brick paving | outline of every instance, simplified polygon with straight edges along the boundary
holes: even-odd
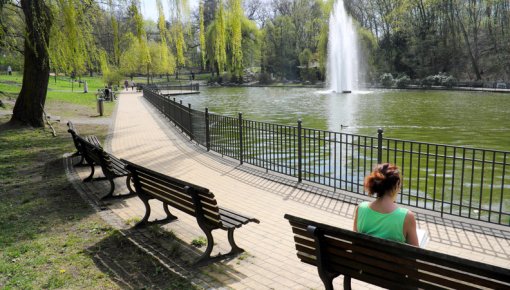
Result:
[[[299,183],[294,179],[248,165],[239,165],[239,162],[207,151],[187,138],[144,99],[140,93],[126,92],[119,95],[105,148],[116,156],[142,165],[162,173],[209,188],[215,195],[220,205],[259,218],[260,224],[250,223],[235,231],[236,243],[246,250],[246,254],[201,268],[193,268],[185,261],[176,261],[165,258],[166,247],[145,239],[143,231],[129,228],[129,221],[143,216],[145,210],[141,201],[136,197],[112,200],[105,203],[99,201],[101,192],[106,193],[108,187],[97,182],[85,183],[79,181],[87,176],[87,168],[72,167],[70,158],[66,159],[69,177],[85,199],[89,200],[110,224],[118,228],[136,244],[155,257],[170,269],[188,278],[197,286],[212,289],[323,289],[315,267],[301,263],[296,256],[290,226],[282,215],[289,213],[348,229],[352,229],[352,215],[355,205],[365,198],[345,192],[334,192],[331,188],[305,183]],[[449,217],[442,218],[436,214],[424,212],[417,209],[409,208],[417,213],[419,227],[428,230],[431,239],[426,248],[436,251],[504,267],[510,269],[510,232],[508,228]],[[189,246],[193,240],[204,235],[192,217],[175,211],[179,219],[162,226],[165,230],[173,232],[183,243],[190,260],[199,256],[197,250]],[[224,253],[230,251],[225,231],[217,230],[213,232],[215,242],[215,251]],[[161,218],[165,216],[162,207],[155,201],[151,218]],[[353,289],[377,289],[377,287],[353,280]],[[117,179],[117,194],[127,191],[122,179]],[[335,279],[335,287],[340,288],[343,279]]]

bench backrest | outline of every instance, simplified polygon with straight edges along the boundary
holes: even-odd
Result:
[[[376,285],[393,289],[411,288],[415,287],[429,289],[449,287],[456,289],[480,289],[481,286],[494,289],[510,289],[510,270],[495,266],[427,250],[342,229],[309,220],[286,214],[285,218],[289,220],[292,228],[297,254],[301,261],[316,266],[326,274],[336,276],[341,274]]]
[[[113,162],[112,163],[113,159],[119,160],[117,158],[103,150],[102,148],[95,145],[82,138],[81,136],[77,135],[76,138],[77,141],[84,152],[85,158],[91,159],[96,164],[100,165],[105,175],[111,174],[115,175],[119,172],[125,170],[121,167],[124,165],[120,162]]]
[[[71,135],[74,143],[77,149],[81,145],[79,144],[77,139],[75,138],[79,135],[74,125],[71,121],[68,121],[67,125],[69,129],[68,130],[68,131]]]
[[[130,162],[122,159],[121,161],[127,164],[126,169],[131,172],[137,194],[144,194],[158,199],[171,206],[191,215],[196,217],[209,225],[216,227],[221,227],[219,208],[216,200],[214,194],[207,189],[194,184],[189,183],[179,179],[171,177]]]

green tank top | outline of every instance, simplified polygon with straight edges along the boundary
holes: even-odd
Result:
[[[408,210],[400,207],[390,213],[380,213],[371,209],[369,206],[369,202],[363,202],[358,206],[357,227],[358,232],[381,238],[395,241],[405,243],[406,241],[403,231],[403,226]]]

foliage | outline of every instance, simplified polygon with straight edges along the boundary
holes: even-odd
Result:
[[[456,85],[457,81],[453,76],[448,76],[442,80],[442,84],[447,87],[450,88],[451,88]]]
[[[242,25],[243,11],[241,5],[241,0],[231,0],[231,8],[229,20],[230,27],[231,33],[230,39],[231,39],[230,45],[231,55],[232,53],[231,70],[236,78],[242,78],[243,68],[243,62],[242,39]]]
[[[206,245],[207,243],[207,239],[205,237],[201,236],[192,240],[191,245],[195,246],[195,247],[199,248]]]
[[[449,88],[453,87],[457,82],[457,81],[453,76],[445,74],[446,73],[438,73],[440,74],[432,75],[428,76],[421,80],[421,84],[426,87],[437,86],[445,86]]]
[[[394,85],[394,81],[393,77],[391,73],[385,73],[381,75],[380,80],[381,84],[385,87],[388,88],[392,87]]]
[[[214,59],[217,64],[216,68],[219,73],[224,71],[227,59],[226,56],[226,30],[223,1],[219,0],[219,6],[214,20],[215,24],[213,27],[215,28],[214,32],[215,36],[214,49]]]
[[[465,79],[478,80],[485,79],[490,80],[510,78],[510,50],[506,49],[510,46],[510,21],[508,17],[510,10],[509,1],[445,1],[431,0],[415,1],[401,0],[395,1],[360,0],[356,1],[346,1],[346,7],[363,28],[370,31],[377,41],[376,51],[372,55],[377,60],[372,67],[372,71],[390,71],[394,73],[405,73],[411,77],[424,79],[441,71]],[[425,83],[429,84],[436,82],[429,78]]]
[[[409,77],[405,74],[401,74],[396,78],[395,83],[398,89],[399,88],[405,88],[409,85],[411,81]]]
[[[204,14],[204,5],[203,1],[200,1],[199,6],[199,37],[201,56],[201,67],[205,69],[206,61],[206,48],[205,35]]]
[[[263,85],[272,84],[273,82],[273,81],[270,74],[271,73],[263,72],[259,74],[259,78],[258,79],[260,84],[265,84]]]

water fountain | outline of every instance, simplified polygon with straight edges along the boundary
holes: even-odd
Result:
[[[359,58],[358,51],[358,40],[355,27],[351,16],[345,11],[344,0],[337,0],[333,8],[329,21],[328,59],[327,68],[327,80],[330,90],[336,92],[349,93],[358,88]]]

